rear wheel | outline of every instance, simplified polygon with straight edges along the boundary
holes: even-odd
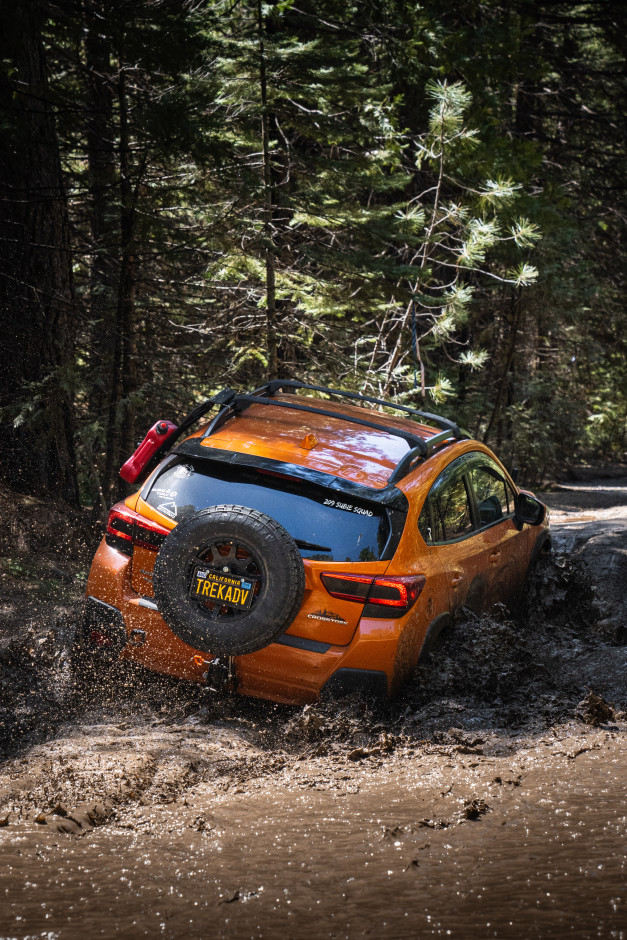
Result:
[[[301,555],[293,539],[279,523],[265,514],[244,506],[222,505],[202,510],[176,526],[161,547],[154,567],[153,582],[156,602],[165,621],[177,636],[196,649],[217,655],[240,655],[261,649],[282,634],[292,621],[302,602],[305,578]]]

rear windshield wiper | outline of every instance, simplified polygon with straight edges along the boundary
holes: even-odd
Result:
[[[333,550],[329,547],[323,546],[303,540],[299,539],[295,539],[295,543],[297,547],[306,550],[314,550],[321,551],[330,552]]]

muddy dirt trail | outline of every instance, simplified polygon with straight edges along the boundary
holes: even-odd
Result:
[[[549,495],[556,552],[535,576],[525,622],[514,622],[504,611],[460,617],[396,702],[375,708],[358,700],[298,709],[214,694],[121,667],[100,681],[77,689],[65,651],[80,591],[80,560],[46,558],[47,570],[4,579],[4,637],[0,651],[0,739],[5,758],[0,767],[0,937],[328,937],[627,938],[626,796],[627,762],[627,479],[568,483]],[[52,567],[67,576],[50,587]]]

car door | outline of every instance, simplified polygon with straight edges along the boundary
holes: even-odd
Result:
[[[426,543],[434,549],[439,563],[447,574],[450,608],[452,612],[463,605],[479,611],[487,605],[489,589],[484,544],[477,529],[474,506],[467,477],[468,456],[464,455],[450,463],[438,477],[432,486],[419,517],[419,529]]]
[[[522,587],[527,569],[528,543],[527,533],[514,521],[514,493],[500,466],[487,454],[476,452],[468,456],[465,470],[478,531],[477,540],[482,550],[482,566],[486,573],[487,583],[484,600],[487,607],[499,602],[508,603],[514,599]]]

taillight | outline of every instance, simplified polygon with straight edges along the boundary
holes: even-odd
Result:
[[[372,584],[373,577],[365,575],[357,575],[326,573],[322,573],[321,578],[328,593],[335,598],[347,600],[365,602]]]
[[[127,507],[122,501],[113,506],[109,514],[105,537],[107,544],[130,556],[135,545],[152,550],[157,551],[170,530],[145,518]]]
[[[110,511],[107,523],[105,539],[110,546],[118,549],[128,555],[132,555],[133,549],[133,537],[134,519],[135,513],[131,512],[122,502],[113,507]]]
[[[409,611],[418,598],[426,582],[424,575],[397,576],[370,576],[366,575],[324,572],[321,576],[324,586],[330,595],[339,599],[355,601],[365,604],[363,615],[382,618],[399,618]]]
[[[379,577],[375,578],[368,599],[368,605],[375,605],[396,608],[404,613],[411,608],[419,596],[426,582],[425,576],[419,575],[417,576],[401,576]]]

